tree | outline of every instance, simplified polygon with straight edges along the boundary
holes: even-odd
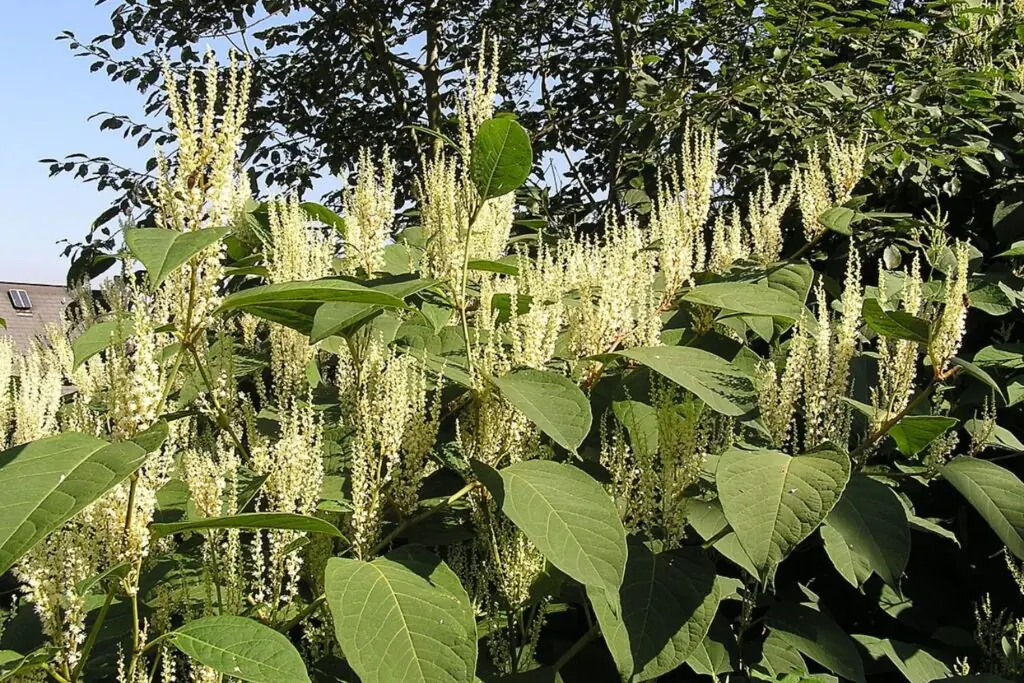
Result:
[[[523,194],[526,212],[546,218],[553,230],[600,228],[600,217],[608,207],[646,207],[657,188],[657,168],[680,150],[686,128],[706,125],[719,131],[724,187],[740,194],[759,184],[765,171],[778,183],[805,162],[805,142],[816,139],[823,150],[827,131],[846,138],[862,132],[869,138],[869,174],[859,190],[872,196],[868,208],[892,214],[942,209],[956,225],[963,217],[990,214],[1000,199],[1016,191],[1024,100],[1016,53],[1022,24],[1017,5],[969,0],[807,3],[796,0],[728,1],[601,0],[583,5],[563,0],[513,2],[381,1],[344,4],[323,1],[123,0],[111,12],[111,31],[86,42],[65,31],[68,45],[111,79],[134,85],[146,96],[146,113],[164,114],[167,100],[156,86],[165,52],[174,71],[188,69],[201,59],[194,46],[213,40],[235,48],[254,63],[256,98],[242,153],[255,188],[288,187],[307,191],[319,177],[342,174],[364,146],[377,151],[388,145],[399,165],[398,185],[405,188],[433,136],[424,129],[454,133],[453,96],[483,34],[498,37],[502,108],[516,115],[531,132],[538,160],[534,186]],[[100,224],[122,211],[144,209],[149,175],[117,166],[107,158],[76,155],[51,163],[51,173],[67,172],[120,192],[115,208],[101,216]],[[112,114],[103,116],[100,126],[146,142],[171,142],[174,132]],[[89,243],[88,260],[114,244],[108,235]]]

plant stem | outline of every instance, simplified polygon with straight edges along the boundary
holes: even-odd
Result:
[[[714,544],[726,537],[730,533],[733,531],[732,526],[726,525],[725,527],[705,541],[700,547],[705,550],[706,550],[714,546]]]
[[[391,532],[379,543],[373,549],[371,554],[376,555],[384,549],[397,537],[410,528],[418,524],[445,509],[455,502],[462,498],[481,485],[478,481],[474,481],[467,484],[456,492],[440,503],[432,507],[402,523]]]
[[[39,667],[44,671],[51,677],[59,683],[70,683],[69,679],[66,678],[60,674],[54,669],[50,666],[45,664]]]
[[[460,314],[465,341],[467,362],[467,366],[471,379],[474,373],[473,356],[469,334],[468,317],[467,312],[468,308],[466,299],[467,295],[469,262],[470,258],[470,243],[474,224],[485,202],[481,199],[475,207],[473,212],[468,221],[465,239],[460,289],[457,302],[460,310]]]
[[[149,683],[153,683],[155,680],[155,678],[161,657],[163,653],[163,650],[157,650],[150,671],[148,678]]]
[[[802,257],[817,245],[824,237],[828,231],[828,229],[823,229],[818,235],[811,240],[807,242],[794,253],[786,259],[791,261],[796,260]]]
[[[251,455],[235,431],[214,390],[213,383],[208,371],[203,364],[194,346],[189,342],[185,346],[193,358],[202,379],[209,393],[217,415],[217,425],[227,432],[236,447],[247,459],[251,460]]]
[[[308,605],[296,616],[276,629],[285,634],[320,609],[326,603],[326,595],[321,595]]]
[[[581,651],[583,650],[590,641],[597,637],[600,631],[599,626],[595,623],[592,627],[563,654],[555,663],[552,668],[555,672],[559,671]]]
[[[97,640],[103,624],[113,600],[116,590],[117,583],[114,581],[108,591],[105,600],[89,633],[83,647],[79,661],[71,674],[70,679],[71,683],[75,682],[81,674],[92,650]]]
[[[939,383],[938,379],[934,378],[929,381],[927,386],[923,389],[900,411],[892,417],[884,421],[876,431],[865,438],[850,455],[851,460],[856,462],[858,458],[866,453],[875,443],[886,435],[892,428],[921,404],[929,398]]]

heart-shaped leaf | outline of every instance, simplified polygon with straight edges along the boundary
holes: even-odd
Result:
[[[716,482],[724,514],[750,559],[762,571],[775,567],[793,548],[814,531],[830,512],[840,497],[850,477],[851,468],[849,456],[833,447],[823,447],[804,455],[794,457],[778,451],[755,451],[729,450],[720,457],[716,473]]]
[[[66,432],[58,435],[27,443],[0,453],[0,491],[4,491],[0,514],[0,575],[7,571],[13,564],[47,535],[129,476],[144,462],[147,454],[143,448],[132,442],[109,443],[95,437],[75,432]]]
[[[208,617],[188,622],[170,634],[169,641],[176,648],[199,663],[231,678],[254,683],[309,683],[310,679],[300,654],[286,636],[254,620],[242,617],[225,615]]]
[[[622,680],[647,681],[674,670],[685,662],[704,639],[717,610],[719,598],[716,586],[714,565],[701,553],[694,551],[681,551],[656,554],[640,543],[630,544],[625,576],[619,592],[621,615],[615,612],[600,587],[588,589],[603,636],[614,658]]]
[[[157,228],[133,228],[124,230],[125,243],[134,256],[143,264],[148,274],[151,288],[155,289],[174,271],[200,252],[223,239],[232,230],[227,227],[217,227],[186,232]]]
[[[134,322],[130,320],[105,320],[94,323],[87,328],[72,342],[73,360],[73,367],[77,369],[83,363],[90,358],[112,346],[123,342],[134,334]]]
[[[364,683],[470,683],[475,680],[477,641],[475,616],[467,594],[452,571],[434,555],[418,546],[407,546],[370,562],[344,558],[333,558],[328,561],[325,579],[327,602],[334,620],[336,636],[346,659]]]
[[[639,362],[680,385],[696,395],[715,411],[731,416],[740,416],[751,410],[757,401],[751,377],[733,364],[709,352],[695,348],[676,346],[637,348],[620,351],[617,355]]]
[[[928,344],[930,337],[930,325],[928,321],[917,317],[903,311],[885,311],[876,298],[869,298],[864,300],[862,314],[866,323],[875,333],[888,338],[903,339]]]
[[[508,117],[500,117],[484,121],[479,127],[473,142],[470,164],[470,176],[481,198],[485,200],[503,195],[520,187],[529,175],[532,165],[532,148],[529,135],[516,121]]]
[[[858,475],[849,481],[839,501],[828,516],[822,531],[826,549],[840,573],[855,587],[859,587],[872,571],[877,572],[882,579],[891,586],[896,587],[909,559],[911,536],[905,508],[891,488],[871,478]],[[826,534],[826,528],[834,531],[838,539]]]
[[[787,642],[806,656],[820,664],[839,676],[860,683],[865,681],[863,662],[854,642],[838,624],[826,614],[806,606],[792,603],[778,603],[770,609],[765,618],[765,623]]]
[[[995,463],[971,457],[957,457],[940,469],[940,474],[955,487],[982,516],[1011,551],[1019,558],[1024,559],[1024,484],[1015,474]]]
[[[934,415],[909,415],[904,417],[890,429],[889,433],[895,441],[900,451],[909,456],[914,456],[927,447],[930,443],[957,424],[957,420],[953,418]]]
[[[592,420],[590,404],[586,396],[575,383],[563,375],[548,371],[527,368],[513,371],[492,380],[505,399],[519,410],[543,432],[564,448],[572,452],[576,451],[590,431]]]
[[[694,287],[681,297],[687,301],[730,311],[761,316],[770,316],[792,321],[799,320],[804,310],[803,302],[789,292],[764,285],[748,283],[710,283]]]
[[[497,472],[476,463],[477,473],[502,510],[554,566],[586,586],[595,586],[606,591],[610,600],[616,597],[624,575],[627,558],[626,535],[613,501],[597,481],[577,467],[545,460],[530,460],[517,463]]]

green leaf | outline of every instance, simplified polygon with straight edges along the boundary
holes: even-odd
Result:
[[[613,401],[612,409],[616,418],[627,430],[631,447],[642,459],[652,457],[657,453],[659,440],[659,428],[657,411],[650,405],[634,400]]]
[[[171,273],[208,247],[221,241],[230,231],[230,227],[216,227],[186,232],[157,228],[132,228],[124,230],[124,240],[133,255],[143,264],[148,274],[151,288],[156,289]]]
[[[1005,401],[1006,396],[1002,387],[996,382],[992,376],[976,365],[959,357],[955,357],[950,360],[951,364],[959,368],[966,374],[980,381],[991,389]]]
[[[900,451],[904,454],[910,456],[916,455],[937,438],[956,425],[958,421],[954,418],[930,415],[909,415],[902,418],[896,425],[891,428],[889,433],[895,441]]]
[[[306,213],[309,217],[326,225],[334,229],[344,237],[347,233],[347,227],[345,219],[340,216],[330,209],[320,204],[312,202],[303,202],[299,205]]]
[[[984,444],[989,447],[998,448],[1018,452],[1024,452],[1024,445],[1017,436],[1007,429],[997,425],[987,425],[983,420],[969,419],[964,424],[964,428],[968,433],[977,438],[984,436]]]
[[[903,311],[884,311],[877,299],[869,298],[864,300],[862,312],[865,322],[876,333],[887,338],[902,339],[928,344],[930,337],[930,325],[928,321],[917,317]]]
[[[985,347],[978,351],[973,358],[973,363],[981,368],[992,368],[1017,371],[1024,370],[1024,344],[1018,343],[1011,344],[998,344]]]
[[[550,371],[530,369],[523,369],[510,372],[502,376],[491,379],[504,398],[522,413],[543,432],[568,451],[575,452],[590,431],[592,420],[590,404],[586,396],[574,382],[563,375]]]
[[[951,672],[946,664],[927,650],[917,645],[889,639],[879,641],[879,647],[910,683],[925,683],[949,677]]]
[[[532,168],[532,149],[529,136],[519,123],[508,117],[488,119],[481,124],[473,141],[470,165],[470,176],[481,198],[485,200],[503,195],[516,189],[524,183]]]
[[[333,524],[320,518],[299,514],[280,512],[261,512],[257,513],[246,513],[229,516],[203,518],[184,522],[166,523],[154,523],[149,526],[154,540],[162,537],[187,531],[234,528],[239,529],[268,529],[291,530],[321,534],[344,539],[344,535]]]
[[[787,642],[782,636],[773,631],[766,638],[762,644],[761,651],[761,659],[757,666],[767,671],[774,681],[779,675],[800,674],[808,674],[806,663],[798,650]]]
[[[577,467],[546,460],[530,460],[514,464],[496,473],[485,466],[477,473],[504,513],[527,537],[554,566],[584,585],[604,589],[610,597],[616,596],[623,580],[627,558],[626,535],[613,501],[597,481]]]
[[[453,572],[435,556],[418,546],[406,546],[372,562],[343,558],[328,559],[325,579],[327,602],[334,620],[336,636],[346,659],[364,683],[469,683],[474,681],[477,656],[477,633],[474,612],[467,595]]]
[[[254,310],[260,307],[344,301],[400,308],[406,306],[399,297],[346,280],[333,278],[324,278],[315,280],[290,282],[265,285],[243,290],[230,295],[224,300],[219,308],[220,313],[235,310]]]
[[[1015,474],[995,463],[971,457],[957,457],[942,468],[939,473],[958,490],[984,518],[1007,547],[1019,558],[1024,559],[1024,484]]]
[[[841,234],[848,236],[852,234],[852,224],[857,214],[853,209],[843,206],[829,208],[818,217],[818,221],[828,229]]]
[[[623,680],[647,681],[674,670],[685,662],[704,639],[717,610],[719,598],[716,586],[714,565],[701,552],[692,550],[654,554],[644,544],[630,544],[625,576],[617,599],[621,606],[621,615],[614,611],[602,589],[592,588],[588,590],[604,639],[610,650]]]
[[[697,673],[712,676],[737,670],[740,654],[737,640],[728,623],[721,615],[717,615],[714,619],[707,635],[703,642],[699,644],[686,663]]]
[[[382,309],[380,305],[349,301],[326,302],[317,308],[313,317],[312,327],[309,333],[311,343],[319,342],[331,336],[345,333],[354,325],[368,319]],[[403,299],[426,289],[436,284],[435,280],[402,277],[398,278],[389,278],[386,282],[374,281],[367,285],[372,290]]]
[[[813,283],[815,275],[813,268],[806,262],[792,262],[773,265],[765,276],[763,281],[772,289],[791,294],[802,302],[806,301]]]
[[[286,636],[254,620],[236,616],[211,616],[188,622],[170,634],[169,641],[176,648],[199,663],[231,678],[254,683],[309,683],[310,680],[301,656]]]
[[[765,618],[765,623],[774,630],[780,637],[806,656],[820,664],[839,676],[861,683],[865,680],[862,660],[852,639],[829,617],[823,613],[806,606],[790,603],[778,603],[769,610]]]
[[[617,355],[639,362],[678,384],[696,395],[715,411],[731,416],[740,416],[752,409],[756,403],[756,396],[751,377],[731,363],[709,352],[700,349],[678,346],[637,348],[620,351]]]
[[[828,516],[822,530],[831,529],[837,533],[847,553],[853,557],[848,561],[838,561],[826,539],[826,549],[843,576],[856,587],[863,583],[863,572],[851,570],[851,564],[865,566],[869,575],[873,569],[890,586],[896,587],[909,559],[911,537],[906,510],[893,490],[884,484],[868,477],[858,475],[851,478],[838,502]]]
[[[716,482],[724,514],[750,559],[762,571],[773,568],[823,521],[838,501],[850,476],[851,468],[849,458],[845,453],[830,447],[823,447],[804,455],[793,457],[777,451],[753,451],[729,450],[720,457],[716,473]]]
[[[74,432],[66,432],[59,435],[27,443],[0,453],[0,491],[4,492],[3,504],[0,508],[0,575],[7,571],[13,564],[47,535],[129,476],[142,464],[147,455],[144,449],[131,442],[110,443],[91,436]]]
[[[481,259],[471,259],[468,263],[468,269],[473,270],[487,272],[492,272],[502,274],[515,276],[519,274],[519,270],[514,261],[510,262]]]
[[[134,322],[130,320],[107,320],[95,323],[87,328],[72,342],[73,360],[73,368],[77,370],[85,361],[113,345],[122,343],[134,334]]]
[[[760,574],[740,544],[735,532],[728,528],[728,523],[718,500],[706,501],[695,499],[687,502],[687,521],[704,541],[714,540],[712,547],[719,552],[726,558],[741,567],[756,578],[760,578]]]
[[[693,287],[681,299],[691,302],[746,314],[777,317],[790,321],[797,321],[804,311],[804,303],[791,293],[764,285],[748,283],[711,283]]]
[[[871,577],[872,569],[868,560],[863,554],[856,554],[852,552],[852,548],[838,531],[825,522],[820,528],[820,533],[825,551],[838,572],[847,582],[856,587],[860,587]]]

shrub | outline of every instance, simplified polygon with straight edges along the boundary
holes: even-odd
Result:
[[[1014,313],[1021,296],[1013,265],[1021,249],[950,239],[940,214],[919,219],[863,213],[858,189],[869,139],[828,136],[780,188],[766,182],[747,197],[730,197],[717,182],[718,147],[713,129],[688,128],[679,160],[664,170],[649,214],[609,213],[602,235],[549,235],[536,218],[517,219],[515,193],[534,167],[529,135],[513,118],[493,113],[494,71],[482,62],[459,107],[459,134],[424,154],[416,190],[418,221],[394,235],[395,191],[388,154],[363,153],[341,214],[287,195],[256,203],[235,157],[249,91],[249,71],[232,69],[225,85],[211,63],[200,103],[196,76],[167,92],[179,144],[173,158],[160,155],[153,227],[125,227],[121,274],[94,296],[84,290],[78,311],[25,356],[0,345],[0,434],[10,448],[0,455],[0,570],[18,591],[0,637],[0,680],[364,681],[681,680],[692,675],[798,680],[852,679],[894,671],[915,682],[982,672],[1020,677],[1023,623],[982,596],[1013,599],[1024,559],[1024,483],[999,462],[1024,447],[995,417],[1017,403],[1022,352],[1010,326],[966,335],[969,319]],[[794,232],[806,243],[786,254]]]

